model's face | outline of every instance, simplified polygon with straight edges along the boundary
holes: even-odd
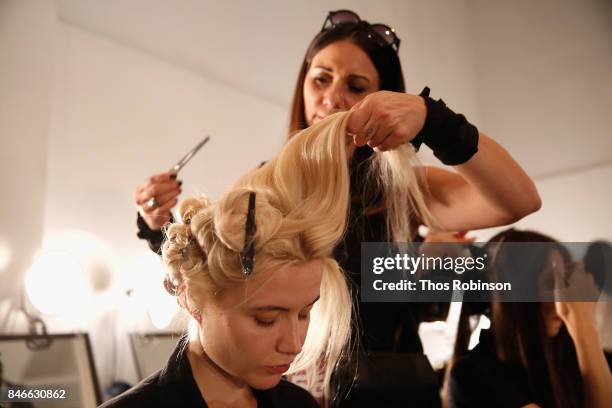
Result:
[[[565,276],[565,262],[561,254],[557,251],[553,251],[550,256],[548,266],[544,272],[539,277],[540,297],[550,299],[554,298],[555,279]],[[563,320],[556,314],[555,302],[541,302],[541,311],[544,321],[548,337],[552,338],[556,336],[563,325]]]
[[[305,115],[309,126],[331,114],[341,111],[346,111],[369,94],[379,90],[379,77],[375,67],[365,52],[355,44],[347,40],[343,40],[331,44],[319,51],[314,57],[305,78],[303,92],[304,97]]]
[[[268,389],[277,385],[284,373],[302,348],[308,330],[311,308],[319,297],[322,274],[322,261],[311,261],[300,265],[259,274],[247,283],[229,289],[204,301],[200,326],[200,338],[204,352],[220,369],[240,383],[245,383],[254,389]]]

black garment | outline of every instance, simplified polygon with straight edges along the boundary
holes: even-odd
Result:
[[[192,373],[186,350],[183,349],[184,337],[178,344],[165,367],[145,379],[128,391],[102,404],[100,408],[116,408],[165,407],[198,408],[207,407],[194,379]],[[258,408],[277,408],[284,407],[307,408],[315,408],[319,406],[312,396],[305,390],[298,386],[281,379],[277,386],[268,390],[253,390],[257,403]]]
[[[453,367],[450,374],[449,393],[449,408],[482,407],[517,408],[522,407],[530,403],[538,403],[530,392],[526,370],[518,364],[506,363],[499,360],[496,355],[493,335],[488,331],[483,330],[480,335],[480,343],[465,356],[460,358]]]
[[[407,408],[439,408],[441,404],[437,377],[425,355],[421,353],[380,353],[360,354],[356,380],[346,397],[341,396],[339,406],[343,408]],[[350,380],[345,374],[344,378],[333,379],[345,383]]]
[[[343,241],[335,250],[335,258],[347,274],[354,293],[353,298],[355,311],[359,317],[359,337],[362,348],[369,352],[385,352],[422,353],[423,349],[418,335],[417,304],[409,303],[361,302],[361,242],[386,242],[387,238],[385,213],[365,215],[360,204],[352,204],[347,231]]]
[[[351,164],[351,192],[352,200],[347,230],[342,242],[335,249],[334,256],[348,276],[355,292],[353,296],[354,306],[358,316],[360,329],[359,337],[363,350],[370,352],[422,353],[423,349],[418,334],[417,310],[418,304],[410,303],[361,302],[361,242],[388,242],[386,211],[370,214],[366,214],[363,204],[364,193],[363,189],[368,169],[367,160],[375,152],[367,145],[356,149]],[[366,200],[377,202],[382,201],[382,191],[368,191]]]
[[[157,254],[161,256],[161,247],[164,239],[164,235],[161,229],[159,230],[154,230],[150,229],[146,222],[138,212],[137,214],[137,222],[138,232],[137,234],[138,238],[146,240],[150,249]],[[171,216],[170,222],[172,222],[172,218]]]

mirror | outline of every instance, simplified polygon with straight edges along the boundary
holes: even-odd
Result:
[[[133,351],[133,355],[135,360],[135,365],[139,380],[146,378],[165,366],[175,347],[182,336],[182,333],[166,332],[159,332],[157,333],[131,334],[130,339]]]
[[[30,406],[87,408],[95,407],[101,403],[101,396],[94,365],[91,347],[88,334],[60,334],[41,336],[18,335],[0,336],[0,374],[3,393],[13,389],[30,390],[38,394],[39,398],[32,399]],[[2,395],[2,402],[17,400]],[[54,393],[50,396],[46,396],[49,390]],[[28,406],[19,402],[19,407]]]

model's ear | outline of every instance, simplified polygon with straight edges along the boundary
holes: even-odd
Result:
[[[190,315],[200,324],[202,319],[200,310],[196,308],[191,308],[193,309],[189,310]]]
[[[199,323],[201,323],[201,314],[200,310],[191,303],[188,298],[186,292],[184,284],[181,284],[177,291],[177,299],[180,306],[185,310]]]

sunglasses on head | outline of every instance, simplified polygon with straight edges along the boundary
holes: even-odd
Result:
[[[395,33],[394,29],[384,24],[377,23],[375,24],[371,24],[364,20],[361,20],[359,16],[354,12],[349,10],[340,10],[329,12],[323,24],[321,31],[325,30],[328,26],[328,22],[333,27],[344,24],[363,24],[373,34],[379,45],[384,47],[391,46],[397,54],[400,44],[400,40]]]

